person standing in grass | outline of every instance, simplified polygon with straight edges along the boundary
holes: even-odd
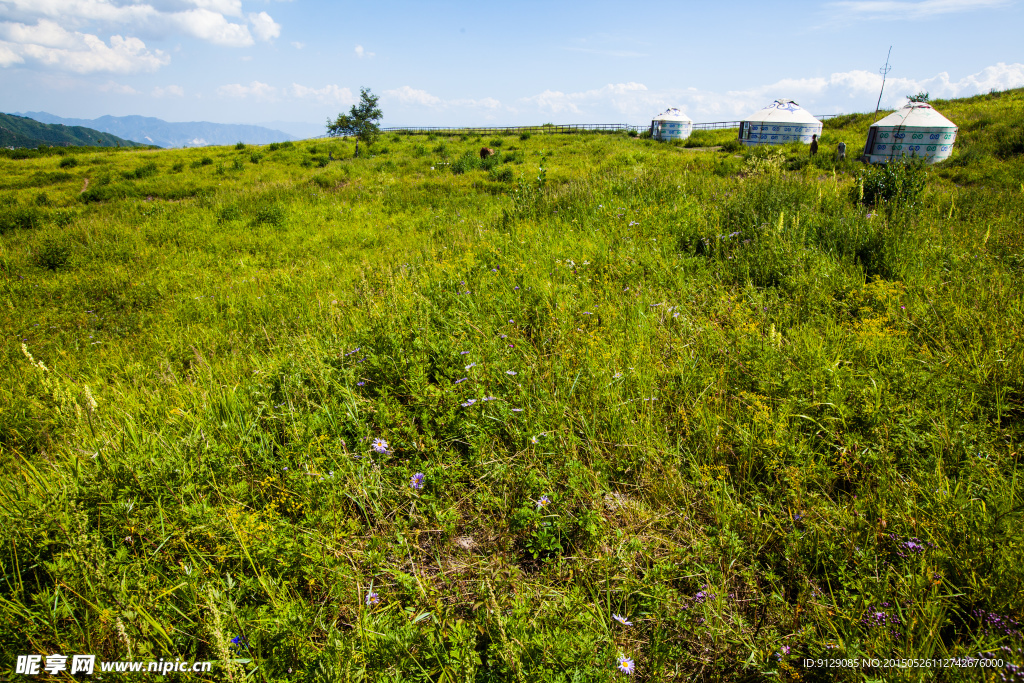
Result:
[[[812,140],[810,144],[810,154],[812,157],[817,154],[818,150],[818,146],[817,135],[813,133]]]
[[[845,161],[846,155],[846,143],[841,141],[837,147],[838,158],[840,162]]]

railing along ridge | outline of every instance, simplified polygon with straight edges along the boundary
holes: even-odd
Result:
[[[550,124],[537,126],[503,126],[481,127],[455,126],[411,127],[405,126],[380,128],[380,133],[395,133],[412,135],[419,134],[454,134],[475,135],[499,134],[511,135],[527,133],[534,134],[571,133],[581,131],[616,133],[621,132],[632,132],[639,133],[650,129],[650,125],[610,124]],[[706,130],[738,128],[742,121],[701,122],[693,124],[693,130]],[[816,115],[819,120],[834,118],[843,114]],[[330,137],[326,134],[318,136],[316,139]]]

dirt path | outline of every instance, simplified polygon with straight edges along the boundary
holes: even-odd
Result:
[[[89,179],[85,178],[83,186],[80,192],[80,194],[85,192],[87,188],[89,183]]]

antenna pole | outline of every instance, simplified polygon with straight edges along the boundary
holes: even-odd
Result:
[[[891,70],[892,68],[889,64],[889,58],[891,55],[892,46],[890,46],[885,65],[879,69],[879,73],[883,76],[883,79],[877,104],[874,118],[876,121],[884,88],[886,76]]]

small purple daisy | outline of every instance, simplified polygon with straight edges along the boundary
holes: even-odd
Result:
[[[423,487],[425,479],[425,473],[416,473],[411,477],[410,484],[411,488],[417,490],[421,490]]]
[[[631,675],[635,669],[635,664],[633,660],[627,657],[621,656],[618,659],[618,665],[617,667],[620,672],[627,675]]]
[[[378,453],[388,453],[388,445],[387,441],[381,438],[376,438],[373,442],[371,446],[372,450]]]

